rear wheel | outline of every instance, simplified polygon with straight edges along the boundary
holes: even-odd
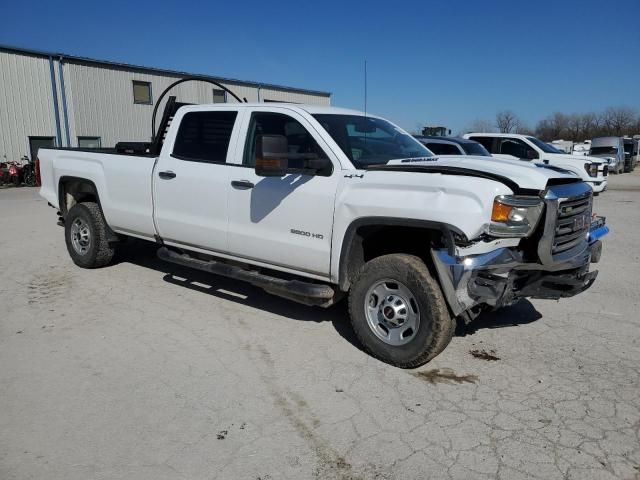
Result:
[[[107,229],[105,220],[98,204],[93,202],[87,202],[74,205],[69,211],[65,219],[65,238],[67,249],[74,263],[83,268],[98,268],[108,265],[111,261],[115,252],[114,248],[107,240]]]
[[[455,324],[450,315],[438,284],[431,276],[427,267],[420,258],[405,254],[392,254],[376,258],[364,265],[350,292],[349,307],[352,326],[363,347],[373,356],[392,365],[404,368],[414,368],[426,363],[440,353],[449,343],[453,335]]]

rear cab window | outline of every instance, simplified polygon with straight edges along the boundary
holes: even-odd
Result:
[[[489,152],[493,154],[494,153],[499,153],[494,146],[495,142],[494,141],[495,137],[483,136],[473,136],[468,138],[479,143]]]
[[[198,111],[186,113],[182,118],[176,137],[173,148],[172,156],[180,160],[207,163],[225,163],[234,126],[238,115],[238,111]]]

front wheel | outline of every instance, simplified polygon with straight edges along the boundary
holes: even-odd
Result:
[[[405,254],[392,254],[376,258],[365,264],[351,289],[349,297],[349,310],[353,329],[365,349],[373,356],[389,364],[403,368],[413,368],[424,364],[440,353],[450,343],[456,325],[449,313],[438,283],[432,278],[426,265],[420,258]]]
[[[83,268],[98,268],[108,265],[111,261],[115,252],[114,248],[107,240],[107,226],[99,205],[94,202],[87,202],[74,205],[69,211],[65,219],[65,239],[68,252],[75,264]]]

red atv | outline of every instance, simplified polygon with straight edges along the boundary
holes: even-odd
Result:
[[[20,186],[23,182],[29,185],[35,185],[35,168],[26,156],[21,159],[23,163],[26,159],[27,164],[26,165],[22,163],[13,161],[14,162],[8,162],[0,163],[0,185],[5,184],[11,184],[15,186]]]
[[[8,164],[8,178],[6,183],[10,183],[17,187],[21,185],[22,181],[22,172],[23,166],[19,163],[14,161]]]

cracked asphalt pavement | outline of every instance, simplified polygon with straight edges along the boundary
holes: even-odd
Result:
[[[160,263],[152,245],[134,241],[110,268],[85,271],[71,264],[54,211],[31,189],[0,189],[0,479],[409,479],[636,479],[640,477],[640,326],[638,291],[640,279],[640,171],[610,178],[610,189],[595,199],[595,211],[606,216],[612,231],[605,241],[598,280],[587,293],[561,301],[527,301],[480,318],[431,363],[413,371],[397,369],[370,358],[358,348],[342,305],[326,310],[294,304],[241,283]]]

